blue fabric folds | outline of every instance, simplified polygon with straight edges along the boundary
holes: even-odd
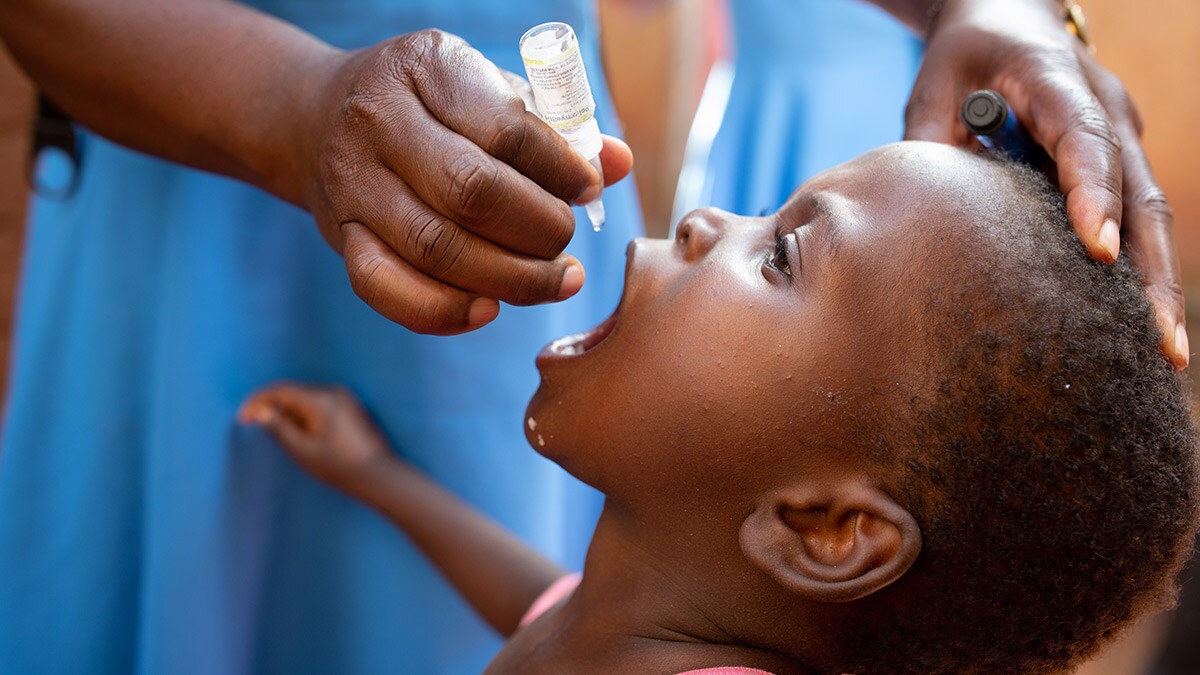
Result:
[[[235,425],[235,408],[251,390],[279,378],[344,384],[359,394],[403,456],[537,546],[568,565],[579,565],[601,500],[527,447],[522,431],[523,410],[538,381],[532,359],[544,342],[602,321],[618,302],[627,240],[641,231],[631,180],[605,193],[609,228],[597,236],[582,215],[569,249],[588,269],[587,287],[568,303],[536,308],[505,307],[493,326],[455,339],[417,336],[373,313],[351,291],[341,259],[323,242],[308,215],[243,184],[150,159],[87,134],[78,193],[66,200],[35,199],[25,254],[10,395],[0,452],[0,673],[478,673],[499,643],[407,542],[378,517],[299,471],[264,433]],[[499,3],[484,1],[286,0],[258,5],[337,45],[354,48],[427,26],[460,34],[503,68],[523,73],[516,43],[525,29],[547,20],[566,20],[577,28],[598,97],[600,125],[618,134],[601,71],[593,7],[585,1]]]

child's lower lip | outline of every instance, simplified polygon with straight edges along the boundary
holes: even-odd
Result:
[[[620,307],[612,315],[595,327],[586,331],[557,339],[547,345],[542,349],[537,358],[537,365],[541,367],[550,363],[574,359],[581,357],[599,345],[611,334],[616,323]]]
[[[581,357],[601,344],[613,332],[626,299],[636,252],[640,243],[644,245],[645,239],[636,239],[629,242],[626,251],[626,265],[625,274],[626,288],[614,313],[598,325],[586,331],[557,339],[545,346],[537,356],[536,364],[539,369],[556,363],[567,362]]]

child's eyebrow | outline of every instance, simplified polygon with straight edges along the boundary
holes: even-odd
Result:
[[[807,197],[805,207],[816,215],[813,221],[821,223],[822,237],[830,262],[835,261],[842,241],[842,230],[840,226],[839,210],[835,205],[835,201],[840,201],[839,197],[823,192],[817,192]]]

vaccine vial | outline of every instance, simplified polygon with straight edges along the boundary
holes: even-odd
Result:
[[[570,146],[587,160],[598,171],[603,185],[603,173],[599,156],[602,145],[601,135],[594,116],[595,105],[576,35],[571,26],[561,22],[549,22],[531,28],[520,39],[519,47],[539,116],[567,140]],[[602,200],[598,197],[584,207],[594,230],[598,232],[602,229],[606,219]]]

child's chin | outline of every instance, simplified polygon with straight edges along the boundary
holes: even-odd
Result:
[[[570,449],[574,444],[560,432],[571,427],[562,423],[562,417],[567,407],[558,405],[560,398],[545,391],[545,387],[540,387],[528,404],[523,424],[523,428],[527,442],[534,451],[559,465],[572,474],[571,466]]]
[[[544,402],[550,398],[544,393],[544,386],[540,386],[532,397],[526,409],[523,427],[526,438],[531,447],[540,454],[554,460],[547,452],[552,438],[548,439],[548,429],[545,423],[546,415],[542,414],[545,409]]]

